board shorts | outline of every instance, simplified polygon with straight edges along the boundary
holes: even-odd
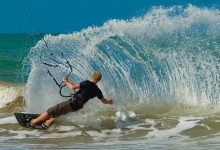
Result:
[[[53,107],[52,107],[47,110],[48,115],[52,118],[58,117],[58,116],[67,114],[68,113],[73,111],[73,110],[69,102],[69,99],[68,101],[62,102],[58,104]]]

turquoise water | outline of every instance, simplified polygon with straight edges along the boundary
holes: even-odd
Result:
[[[219,68],[220,52],[220,23],[219,10],[215,9],[201,8],[190,5],[186,8],[175,6],[168,8],[153,8],[143,16],[134,18],[130,20],[109,20],[100,27],[89,27],[78,32],[57,35],[45,34],[44,38],[47,44],[37,35],[33,36],[27,43],[23,43],[23,35],[6,34],[1,36],[5,39],[11,39],[1,43],[1,54],[1,64],[9,62],[10,65],[1,65],[0,87],[1,109],[2,114],[0,120],[0,143],[13,146],[18,144],[17,148],[35,148],[39,145],[44,148],[103,148],[110,149],[114,148],[143,149],[147,148],[154,149],[215,149],[219,147],[220,129],[220,113],[219,104],[220,72]],[[97,98],[88,102],[83,109],[78,112],[69,114],[60,118],[48,131],[32,131],[20,127],[11,113],[19,110],[34,113],[42,113],[50,107],[67,99],[60,96],[58,87],[48,73],[48,69],[59,84],[62,80],[62,76],[68,75],[71,69],[66,60],[71,64],[73,70],[69,76],[70,81],[77,83],[90,78],[94,70],[102,71],[103,80],[98,84],[106,98],[112,98],[116,101],[112,107],[101,104]],[[63,92],[68,95],[72,92],[64,88]],[[18,41],[17,47],[14,41]],[[6,47],[4,43],[8,43]],[[41,64],[46,63],[51,65]]]
[[[25,64],[25,59],[29,53],[30,52],[30,48],[33,47],[40,38],[40,37],[35,35],[31,36],[31,34],[0,34],[0,71],[1,69],[0,76],[0,81],[3,81],[15,83],[24,83],[27,81],[28,73],[24,72],[26,71]],[[29,40],[25,41],[25,39],[27,36]]]

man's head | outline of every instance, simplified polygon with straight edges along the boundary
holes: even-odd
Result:
[[[92,76],[92,79],[96,81],[97,82],[99,82],[101,80],[102,76],[103,75],[99,72],[94,72]]]

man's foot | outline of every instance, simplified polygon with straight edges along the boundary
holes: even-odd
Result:
[[[32,126],[30,122],[26,124],[28,128],[34,128],[34,126],[33,124]]]
[[[24,120],[25,121],[28,123],[30,123],[32,119],[30,116],[26,115],[22,115],[22,117]]]
[[[33,124],[33,119],[31,119],[26,125],[28,126],[26,127],[33,128],[34,128],[35,124]]]
[[[47,129],[50,125],[46,125],[46,122],[42,122],[42,125],[41,125],[43,129]]]

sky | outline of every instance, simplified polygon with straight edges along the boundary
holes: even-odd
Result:
[[[101,26],[107,21],[111,19],[123,19],[125,20],[141,16],[147,13],[152,7],[156,6],[160,6],[167,7],[175,5],[187,6],[189,4],[195,5],[201,7],[215,7],[219,8],[220,4],[220,0],[0,0],[0,33],[37,33],[39,29],[40,33],[70,33],[74,32],[79,31],[90,26]]]

